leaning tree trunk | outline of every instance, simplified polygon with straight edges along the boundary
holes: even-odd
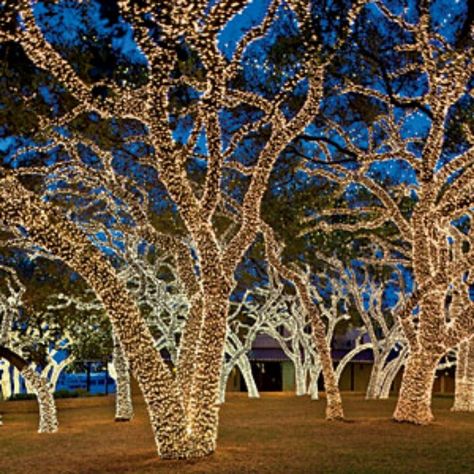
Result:
[[[259,393],[253,375],[250,363],[246,354],[243,354],[236,360],[234,367],[224,366],[221,376],[220,389],[220,395],[219,400],[220,404],[225,403],[227,382],[233,368],[238,367],[241,374],[245,382],[249,399],[250,398],[259,398]]]
[[[424,351],[411,352],[406,362],[401,387],[397,404],[393,417],[396,421],[403,422],[409,422],[421,425],[429,424],[433,419],[431,405],[433,385],[437,366],[440,357]]]
[[[225,363],[221,374],[220,384],[220,388],[219,403],[221,404],[225,403],[226,397],[226,391],[228,379],[231,373],[232,369],[233,368],[226,365]]]
[[[116,337],[113,337],[113,365],[115,370],[116,380],[115,409],[115,421],[122,422],[130,421],[133,416],[133,407],[131,389],[131,382],[129,364]]]
[[[102,254],[74,224],[61,215],[56,208],[47,203],[43,202],[22,186],[16,178],[10,176],[0,180],[0,218],[11,226],[21,226],[26,229],[31,240],[61,259],[83,277],[103,303],[115,333],[120,341],[145,400],[159,454],[163,458],[187,458],[201,455],[193,450],[189,442],[184,407],[180,397],[180,391],[170,371],[154,346],[153,338],[136,304],[108,261]]]
[[[368,400],[374,400],[379,398],[381,390],[383,383],[383,365],[385,361],[385,358],[376,353],[374,349],[374,361],[371,372],[365,398]]]
[[[453,411],[472,412],[474,411],[474,336],[471,339],[464,341],[459,344],[457,362],[455,384],[455,393],[454,404],[452,408]]]
[[[52,391],[47,380],[39,375],[36,371],[29,366],[27,361],[17,354],[5,346],[0,346],[0,357],[6,359],[11,365],[15,367],[28,383],[35,394],[36,394],[39,408],[39,433],[55,433],[58,429],[58,423],[55,403]]]
[[[341,420],[344,418],[341,395],[338,386],[337,380],[333,366],[331,351],[326,339],[325,329],[324,325],[317,315],[313,315],[312,322],[313,337],[315,341],[315,345],[318,350],[320,358],[325,387],[326,399],[327,399],[326,416],[327,420]]]
[[[405,362],[408,350],[406,349],[402,350],[397,358],[387,363],[383,370],[382,378],[383,382],[381,388],[379,396],[380,399],[389,399],[391,389],[395,379]]]
[[[253,374],[250,362],[247,355],[243,354],[237,361],[237,365],[244,379],[246,386],[249,398],[258,398],[260,397],[259,393]]]

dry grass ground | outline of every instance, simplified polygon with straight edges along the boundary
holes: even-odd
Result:
[[[131,423],[113,423],[113,397],[101,398],[59,400],[60,432],[53,435],[38,435],[35,402],[0,402],[0,412],[4,412],[4,426],[0,428],[0,472],[9,474],[72,473],[248,473],[450,473],[474,473],[474,414],[456,414],[449,411],[452,401],[448,398],[436,398],[434,403],[436,422],[430,427],[418,427],[389,421],[395,400],[368,402],[360,395],[346,395],[344,399],[346,414],[350,421],[331,423],[323,420],[324,402],[275,393],[264,394],[260,400],[248,400],[244,394],[230,394],[222,410],[218,451],[214,455],[202,460],[190,462],[160,461],[157,456],[142,401],[136,399],[136,416]]]

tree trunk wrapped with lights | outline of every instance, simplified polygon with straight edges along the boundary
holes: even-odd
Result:
[[[326,338],[326,332],[324,324],[319,316],[320,312],[319,308],[314,303],[311,298],[308,283],[302,275],[298,272],[291,270],[281,263],[280,256],[280,251],[271,228],[264,226],[265,232],[265,240],[267,257],[271,265],[285,278],[294,283],[303,308],[309,316],[311,324],[312,336],[315,346],[318,352],[324,379],[327,400],[326,417],[331,420],[344,419],[342,401],[338,387],[337,380],[333,367],[329,344]]]
[[[21,374],[27,386],[34,392],[37,397],[39,412],[39,433],[53,433],[57,431],[58,427],[58,423],[55,403],[53,395],[53,388],[49,383],[47,379],[36,372],[34,364],[30,364],[18,353],[11,349],[14,339],[12,336],[13,323],[15,319],[15,314],[19,312],[22,301],[22,297],[26,290],[13,268],[0,265],[0,270],[7,275],[7,287],[9,291],[9,295],[1,295],[5,298],[0,304],[0,314],[1,318],[0,325],[0,358],[3,358],[12,368],[17,374],[18,381]],[[8,392],[10,389],[11,381],[9,376],[10,372],[10,368],[6,363],[3,368],[2,385],[7,385],[8,390],[5,396],[9,396]]]
[[[474,412],[474,338],[471,338],[460,343],[458,349],[455,382],[455,391],[454,404],[452,408],[453,411],[470,412]]]
[[[132,419],[133,415],[133,408],[131,388],[130,371],[128,362],[123,352],[119,342],[114,337],[113,360],[113,365],[115,370],[116,380],[115,409],[115,421],[128,421]]]
[[[39,424],[38,433],[53,433],[57,431],[58,427],[58,423],[55,403],[52,390],[47,380],[39,375],[35,370],[28,365],[28,362],[19,355],[4,346],[0,346],[0,357],[6,359],[16,368],[26,381],[32,388],[37,397],[39,412]]]
[[[21,374],[30,385],[37,397],[39,408],[39,433],[52,433],[56,432],[58,428],[58,424],[55,401],[54,402],[53,392],[48,381],[42,377],[29,367],[25,367],[21,372]]]
[[[397,406],[394,415],[395,421],[407,422],[411,422],[415,424],[427,424],[431,422],[433,418],[431,407],[431,402],[435,373],[439,358],[425,353],[411,353],[404,369],[404,377],[400,391]]]

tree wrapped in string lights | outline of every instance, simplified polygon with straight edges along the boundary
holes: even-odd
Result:
[[[260,333],[268,335],[277,341],[285,354],[293,364],[295,369],[295,391],[298,396],[309,394],[314,399],[318,399],[318,380],[322,370],[320,358],[315,346],[311,328],[311,320],[308,313],[302,305],[298,295],[285,284],[275,270],[270,267],[269,271],[268,282],[265,286],[260,286],[247,293],[243,302],[246,321],[238,320],[240,326],[247,327],[246,334],[252,334],[252,340]],[[338,278],[323,271],[312,274],[307,268],[304,273],[312,301],[316,304],[325,326],[325,337],[330,348],[337,325],[343,321],[348,321],[350,317],[346,310],[345,300],[348,296]],[[238,335],[243,331],[234,330]]]
[[[452,408],[453,411],[470,412],[474,412],[474,346],[473,337],[472,337],[461,342],[458,347],[456,361],[455,386],[455,391],[454,404]]]
[[[271,1],[258,25],[248,30],[229,57],[219,48],[219,32],[249,4],[244,0],[223,0],[208,8],[207,1],[195,0],[161,3],[119,1],[122,27],[131,28],[142,64],[140,77],[128,81],[126,77],[87,78],[57,50],[62,48],[45,34],[35,0],[8,3],[3,13],[2,40],[16,43],[34,67],[47,72],[52,83],[60,85],[63,108],[40,115],[37,120],[43,139],[38,151],[47,154],[59,149],[69,160],[84,161],[81,150],[102,166],[88,171],[100,180],[105,175],[114,186],[113,195],[127,203],[136,226],[150,237],[151,243],[172,243],[191,306],[177,356],[176,375],[172,374],[154,347],[153,339],[135,301],[106,258],[78,226],[21,184],[19,171],[6,172],[0,183],[1,219],[9,225],[24,228],[32,240],[81,274],[103,303],[112,325],[146,400],[160,455],[164,458],[186,458],[207,455],[216,448],[219,386],[225,346],[229,298],[234,286],[234,271],[262,229],[260,207],[274,164],[287,145],[306,129],[317,113],[324,93],[324,79],[336,51],[343,45],[366,1],[356,1],[338,22],[337,40],[329,47],[315,34],[309,0]],[[184,247],[169,237],[158,237],[149,222],[142,223],[145,210],[131,179],[123,179],[112,150],[124,149],[129,145],[144,151],[135,155],[134,165],[151,172],[161,182],[193,245]],[[252,72],[271,74],[271,64],[252,66],[244,60],[252,46],[265,39],[272,26],[285,19],[292,34],[300,38],[301,48],[295,66],[271,98],[250,90]],[[308,296],[302,279],[288,272],[284,277],[294,281],[313,324],[314,343],[319,353],[326,386],[328,419],[342,418],[343,412],[321,315]],[[124,124],[130,132],[109,149],[87,134],[79,122]],[[253,161],[243,160],[238,147],[254,133],[267,134],[262,147],[255,147]],[[301,83],[306,90],[302,104],[294,114],[286,112],[285,101]],[[236,131],[227,129],[221,114],[241,111],[251,120],[241,120]],[[192,123],[184,139],[177,131],[184,122]],[[221,219],[228,215],[232,223],[223,232]],[[241,193],[232,193],[231,180]],[[81,1],[77,11],[88,6]],[[35,151],[35,145],[21,152]],[[30,168],[24,174],[38,172]]]
[[[404,357],[406,344],[399,320],[398,313],[405,303],[405,283],[402,271],[393,271],[388,281],[378,283],[373,277],[373,273],[365,265],[356,269],[348,267],[344,273],[350,294],[355,307],[363,323],[363,332],[368,338],[369,342],[360,343],[344,357],[348,359],[369,348],[373,354],[373,365],[366,394],[367,399],[387,398],[394,379],[405,361]],[[392,292],[398,291],[397,300],[388,307],[386,303],[386,289],[392,285]],[[399,354],[390,360],[394,353]]]
[[[426,425],[432,420],[431,399],[435,371],[441,357],[472,334],[474,329],[473,302],[469,295],[469,288],[473,283],[473,233],[472,217],[474,189],[474,141],[472,129],[462,122],[462,107],[472,107],[473,46],[468,32],[453,39],[432,16],[428,2],[421,2],[416,12],[396,14],[381,1],[375,1],[372,22],[368,29],[375,38],[378,28],[390,28],[391,36],[389,47],[382,41],[369,52],[363,43],[365,37],[357,44],[361,67],[377,71],[376,77],[358,81],[357,77],[364,78],[360,71],[340,84],[341,99],[363,98],[378,106],[372,123],[351,131],[341,122],[327,118],[322,132],[339,146],[331,146],[316,137],[320,155],[327,164],[307,164],[306,173],[337,185],[339,196],[345,197],[345,204],[321,214],[309,216],[307,231],[344,231],[366,233],[371,232],[385,260],[398,260],[412,267],[416,288],[400,312],[400,322],[408,348],[403,380],[394,420]],[[379,51],[384,47],[390,50],[390,63]],[[356,205],[351,198],[355,195],[364,197]],[[381,229],[388,230],[388,239],[376,231]]]
[[[2,301],[0,304],[1,315],[0,326],[0,357],[6,360],[13,367],[17,370],[28,384],[37,397],[39,409],[39,433],[53,433],[57,431],[58,427],[58,423],[55,403],[52,388],[49,383],[47,378],[39,374],[31,364],[16,350],[11,350],[14,345],[12,336],[14,323],[18,320],[18,312],[22,303],[21,299],[26,289],[17,276],[13,269],[2,265],[0,271],[6,276],[6,288],[9,294],[2,294]],[[9,372],[9,368],[4,366],[3,372]]]

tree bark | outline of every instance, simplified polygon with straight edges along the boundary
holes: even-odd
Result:
[[[453,411],[470,412],[474,412],[474,336],[470,339],[459,343],[455,381],[455,393],[454,404],[452,408]]]
[[[235,362],[235,366],[231,367],[224,366],[223,370],[221,374],[220,391],[219,403],[221,404],[225,403],[227,382],[233,368],[238,367],[239,370],[245,382],[249,399],[250,398],[259,398],[259,393],[252,372],[250,363],[246,354],[242,354]]]
[[[310,380],[308,388],[308,393],[310,396],[312,401],[313,400],[319,400],[319,395],[318,382],[321,372],[321,368],[319,364],[317,367],[315,367],[311,368],[310,373]]]
[[[410,422],[415,424],[424,425],[429,424],[433,419],[431,407],[432,393],[435,373],[439,357],[432,354],[425,352],[414,352],[410,353],[405,366],[399,397],[393,417],[395,421],[402,422]]]
[[[237,360],[237,365],[244,379],[246,386],[249,398],[258,398],[260,397],[258,389],[255,380],[253,376],[252,368],[247,355],[243,355]]]
[[[217,438],[221,373],[223,365],[227,325],[226,321],[228,310],[228,291],[223,298],[223,294],[214,296],[208,293],[208,297],[204,304],[204,321],[199,342],[196,364],[196,372],[194,376],[190,402],[188,427],[191,431],[195,450],[202,456],[208,455],[215,450]]]

